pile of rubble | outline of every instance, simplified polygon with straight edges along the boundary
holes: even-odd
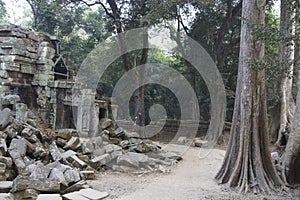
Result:
[[[93,179],[96,171],[104,168],[108,168],[122,172],[143,173],[146,171],[163,171],[181,158],[177,154],[170,152],[163,152],[158,145],[149,140],[140,139],[138,133],[129,133],[122,129],[117,127],[113,121],[108,119],[102,119],[100,123],[102,130],[96,137],[90,138],[80,138],[78,131],[71,129],[63,129],[55,131],[39,128],[38,119],[32,111],[28,110],[26,104],[20,103],[20,98],[16,95],[9,95],[2,98],[2,104],[3,108],[0,112],[0,181],[0,192],[9,192],[13,193],[15,199],[40,199],[45,195],[52,195],[51,199],[61,199],[60,194],[66,199],[76,199],[76,195],[83,196],[87,199],[100,199],[106,197],[108,193],[93,190],[86,184],[85,179]],[[91,198],[86,194],[98,196]]]

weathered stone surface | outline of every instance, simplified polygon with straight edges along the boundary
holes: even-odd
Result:
[[[73,183],[77,182],[81,180],[79,171],[76,169],[67,169],[64,173],[65,179],[67,183]]]
[[[62,159],[62,157],[61,153],[58,148],[55,141],[54,141],[50,144],[49,148],[50,154],[52,157],[54,161]]]
[[[12,192],[22,191],[26,189],[34,189],[41,192],[51,192],[55,193],[56,192],[60,192],[60,184],[57,184],[57,181],[55,181],[48,179],[38,179],[40,180],[31,179],[28,177],[19,176],[13,180]]]
[[[28,117],[27,109],[27,105],[23,103],[17,103],[16,106],[16,120],[20,121],[21,122],[26,122]]]
[[[21,138],[22,139],[16,139],[14,138],[11,142],[9,149],[9,153],[19,172],[24,170],[26,166],[25,162],[23,160],[24,155],[25,157],[26,149],[26,143],[25,139]]]
[[[96,137],[95,137],[91,139],[91,143],[92,143],[94,149],[100,148],[102,146],[103,142],[103,138],[100,136]],[[91,146],[90,148],[92,148]]]
[[[57,145],[61,146],[62,147],[66,145],[67,144],[67,140],[61,138],[57,138],[56,141]]]
[[[77,154],[75,151],[71,150],[67,150],[67,151],[62,153],[61,156],[63,159],[66,159],[72,156]]]
[[[87,164],[76,156],[77,155],[74,155],[70,157],[71,162],[73,166],[78,168],[82,169],[87,166]]]
[[[63,148],[66,149],[70,149],[75,150],[77,149],[79,144],[80,144],[80,140],[79,137],[71,137],[71,138]]]
[[[9,105],[15,105],[20,102],[20,97],[17,95],[7,95],[3,97],[2,100],[2,105],[6,106]]]
[[[159,153],[161,154],[157,155],[164,159],[179,160],[183,159],[179,156],[179,155],[174,152],[162,152],[164,153]]]
[[[0,199],[3,200],[14,200],[14,198],[12,194],[10,193],[0,193]]]
[[[199,139],[194,139],[194,146],[197,147],[203,147],[208,144],[208,141],[203,140]]]
[[[91,170],[87,171],[80,171],[81,178],[82,177],[84,177],[85,180],[91,180],[95,178],[95,172]]]
[[[100,166],[104,165],[110,161],[111,161],[111,159],[110,155],[106,153],[106,154],[96,157],[90,160],[90,161],[94,168],[96,166]]]
[[[48,155],[48,151],[46,150],[42,144],[43,143],[38,142],[35,144],[35,148],[33,153],[34,157],[39,158],[43,158],[47,156]],[[28,144],[27,146],[29,146]]]
[[[57,137],[60,138],[64,139],[65,140],[70,140],[72,136],[72,131],[74,130],[68,129],[60,129],[59,131],[58,129]]]
[[[81,180],[62,191],[61,194],[65,194],[70,193],[75,191],[79,191],[81,189],[87,188],[89,187],[86,182],[87,181]]]
[[[57,168],[53,168],[50,173],[49,178],[50,180],[54,180],[58,182],[59,183],[66,183],[66,181],[63,171],[61,171],[61,170]]]
[[[9,157],[0,156],[0,161],[1,163],[5,163],[7,167],[11,167],[12,165],[12,159]]]
[[[60,171],[64,172],[68,169],[72,169],[70,166],[66,165],[63,164],[57,161],[50,163],[47,165],[46,166],[52,169],[55,168],[59,169]]]
[[[6,154],[7,150],[6,140],[2,138],[0,138],[0,154],[1,156]]]
[[[115,151],[119,151],[123,149],[119,146],[114,144],[109,144],[105,146],[104,147],[106,153],[111,153]]]
[[[39,192],[38,191],[34,189],[29,189],[29,188],[25,190],[23,194],[23,199],[37,199],[37,197],[39,194]]]
[[[106,129],[112,125],[112,120],[107,118],[104,118],[100,120],[100,124],[102,129]]]
[[[27,148],[26,141],[26,140],[22,138],[18,139],[15,138],[13,139],[12,140],[9,147],[9,152],[13,152],[13,151],[18,153],[21,156],[25,156],[26,152],[26,146]]]
[[[63,198],[67,200],[90,200],[90,199],[85,197],[81,195],[80,195],[78,191],[69,193],[63,195]]]
[[[6,108],[1,111],[0,112],[0,130],[2,130],[8,125],[10,121],[11,111],[9,108]]]
[[[37,198],[37,200],[62,200],[62,196],[61,198],[60,194],[39,194]]]
[[[26,137],[31,137],[33,133],[32,129],[31,129],[28,127],[27,127],[23,129],[21,133],[21,136]]]
[[[6,169],[6,164],[5,163],[1,163],[0,161],[0,174],[4,174]]]
[[[136,132],[125,132],[125,136],[128,138],[140,138],[140,135]]]
[[[94,150],[93,155],[97,157],[98,156],[104,155],[106,152],[104,148],[101,148]]]
[[[82,153],[84,154],[88,154],[93,153],[94,149],[94,146],[92,142],[86,142],[88,143],[83,143],[81,146]]]
[[[48,167],[41,163],[39,163],[34,169],[30,176],[29,177],[33,179],[44,179],[48,178],[49,174],[50,174],[51,168]]]
[[[108,193],[106,192],[102,192],[89,188],[85,189],[81,189],[79,192],[79,194],[83,196],[89,198],[87,199],[96,200],[100,200],[108,196]]]
[[[0,181],[0,193],[5,193],[9,192],[12,187],[13,182],[11,181]]]
[[[140,157],[133,154],[129,154],[127,153],[123,155],[122,155],[117,158],[117,164],[120,165],[124,165],[126,166],[138,168],[140,165],[139,159],[145,159],[143,158],[137,158]]]

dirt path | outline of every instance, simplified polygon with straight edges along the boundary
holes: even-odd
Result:
[[[97,181],[91,181],[90,184],[96,189],[109,192],[111,196],[107,199],[130,200],[182,200],[223,199],[286,199],[296,199],[298,198],[277,197],[273,196],[271,197],[249,194],[245,196],[235,193],[226,191],[224,187],[220,187],[212,179],[221,165],[225,152],[225,151],[216,149],[212,150],[206,158],[200,160],[199,154],[203,155],[210,150],[203,149],[199,153],[199,148],[189,148],[183,156],[183,160],[177,166],[173,168],[169,174],[150,174],[141,176],[121,174],[111,172],[108,174],[100,174]]]

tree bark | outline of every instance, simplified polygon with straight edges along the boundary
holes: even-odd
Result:
[[[300,179],[299,172],[297,175],[297,170],[299,170],[300,164],[300,81],[298,81],[298,91],[296,108],[292,124],[291,131],[288,142],[287,142],[283,165],[283,171],[282,175],[284,178],[289,184],[300,183]]]
[[[290,132],[291,121],[292,121],[295,105],[292,95],[293,72],[294,64],[294,41],[293,37],[294,33],[294,14],[295,16],[294,10],[295,10],[294,6],[295,1],[281,1],[280,27],[280,32],[279,55],[279,63],[281,67],[282,75],[280,87],[281,108],[280,111],[280,125],[276,145],[280,146],[286,144],[287,138]]]
[[[269,138],[267,132],[268,125],[267,118],[266,91],[265,84],[265,70],[257,65],[262,64],[264,59],[265,47],[263,42],[257,33],[257,28],[264,27],[265,15],[265,0],[243,0],[240,50],[237,86],[234,111],[230,138],[228,148],[222,166],[215,178],[221,184],[226,184],[231,187],[236,187],[239,191],[245,193],[251,190],[255,192],[270,193],[277,187],[284,186],[272,163],[270,153],[268,148],[269,142]]]
[[[286,147],[284,159],[283,164],[283,171],[282,175],[289,184],[300,183],[300,175],[297,171],[300,167],[300,71],[299,73],[300,65],[300,39],[298,38],[295,42],[295,68],[298,69],[298,92],[296,102],[296,107],[292,123],[291,131]],[[300,5],[299,1],[296,5],[297,14],[298,18],[296,18],[296,34],[294,34],[299,36],[300,32],[300,19],[299,15],[300,13],[299,9]]]

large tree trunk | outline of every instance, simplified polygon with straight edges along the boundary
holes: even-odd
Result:
[[[296,183],[300,183],[300,175],[299,171],[300,167],[300,71],[298,71],[298,92],[296,102],[297,102],[294,117],[292,123],[291,133],[290,133],[288,141],[286,147],[284,159],[283,164],[283,172],[282,176],[286,179],[288,183],[292,184]],[[300,68],[300,39],[298,38],[295,43],[295,68],[299,70]],[[300,5],[299,1],[296,5],[297,10],[298,18],[296,18],[296,34],[294,34],[299,36],[300,32],[300,19],[299,15],[300,13],[299,9]]]
[[[287,140],[287,136],[290,131],[290,127],[293,116],[295,105],[292,95],[292,91],[294,60],[294,41],[292,36],[294,35],[294,10],[295,10],[294,6],[295,0],[289,1],[282,1],[281,2],[280,27],[280,33],[279,56],[279,63],[281,67],[280,71],[283,71],[282,75],[280,87],[279,91],[280,91],[281,104],[280,117],[280,125],[277,139],[276,143],[278,146],[285,145]]]
[[[227,184],[231,187],[237,187],[240,192],[246,192],[250,190],[257,192],[270,193],[273,189],[284,185],[277,173],[272,163],[270,153],[268,148],[269,142],[267,131],[267,111],[266,100],[265,77],[265,70],[257,66],[263,63],[265,49],[263,41],[259,38],[257,28],[261,28],[264,26],[265,14],[265,0],[243,0],[242,11],[242,20],[239,65],[235,104],[229,144],[222,166],[215,178],[220,184]]]
[[[283,167],[283,172],[282,176],[285,177],[286,181],[291,184],[293,184],[296,182],[300,183],[300,178],[299,171],[297,175],[297,170],[299,170],[300,166],[300,80],[298,84],[298,88],[297,103],[295,113],[292,124],[291,132],[287,143],[286,150],[284,158]]]

